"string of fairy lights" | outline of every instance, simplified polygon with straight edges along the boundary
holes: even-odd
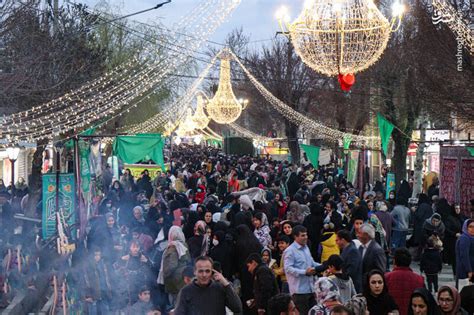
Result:
[[[277,98],[265,88],[263,84],[259,82],[241,62],[237,56],[227,49],[222,49],[214,58],[194,83],[187,93],[182,97],[173,105],[144,122],[128,129],[129,132],[147,132],[163,127],[166,121],[170,121],[173,116],[178,118],[179,122],[174,125],[178,137],[182,137],[190,133],[196,129],[196,125],[192,119],[191,103],[195,96],[197,90],[210,69],[215,63],[217,58],[221,57],[221,75],[222,73],[222,60],[227,61],[224,64],[224,78],[220,78],[220,83],[225,82],[226,90],[233,91],[230,82],[229,62],[232,58],[239,64],[249,79],[257,89],[264,97],[275,109],[293,122],[301,126],[304,130],[313,135],[333,141],[340,141],[349,137],[355,145],[360,146],[364,145],[369,148],[374,148],[379,147],[380,139],[376,137],[362,136],[340,131],[313,120],[291,108]],[[261,141],[275,141],[276,139],[260,136],[232,122],[239,116],[231,115],[232,117],[223,117],[227,119],[222,119],[228,126],[244,136]],[[229,100],[219,99],[221,106],[215,106],[214,111],[222,111],[221,115],[226,116],[229,102],[235,102],[235,95],[232,93],[227,93]],[[209,118],[215,120],[213,112],[209,112],[209,103],[208,101],[206,107]],[[229,118],[229,122],[224,121]]]
[[[281,141],[285,139],[281,138],[274,138],[262,136],[255,133],[235,123],[231,123],[227,125],[239,134],[245,137],[250,138],[257,141],[262,142]]]
[[[240,2],[239,0],[207,0],[192,11],[188,20],[184,20],[178,28],[191,28],[198,39],[175,39],[179,44],[188,50],[167,51],[159,60],[151,62],[140,62],[135,59],[84,86],[57,99],[27,111],[3,117],[0,132],[1,137],[6,138],[8,142],[15,143],[22,140],[33,141],[42,138],[53,138],[60,134],[79,129],[113,114],[138,99],[143,99],[147,97],[147,93],[161,83],[169,73],[184,64],[192,55],[187,51],[195,51],[226,18]],[[187,22],[197,20],[199,22],[194,25]]]
[[[448,26],[457,37],[461,43],[470,53],[474,55],[474,41],[473,30],[471,30],[468,24],[463,18],[460,13],[456,11],[454,7],[449,4],[446,0],[432,0],[433,11],[433,15],[432,19],[434,24],[439,24],[437,23],[444,22]]]
[[[183,115],[191,105],[191,103],[203,81],[215,64],[220,55],[220,51],[209,63],[204,70],[200,73],[198,77],[185,93],[169,106],[152,117],[141,123],[123,128],[129,133],[146,132],[163,128],[166,123],[172,119],[179,122],[183,119]]]
[[[257,80],[234,53],[231,52],[233,58],[242,69],[249,79],[250,81],[262,95],[279,113],[283,115],[292,122],[300,126],[301,128],[309,133],[327,140],[336,141],[349,137],[351,137],[354,144],[358,146],[364,146],[372,148],[380,147],[380,139],[377,137],[364,136],[347,133],[328,127],[321,123],[317,122],[298,112],[280,100],[267,90],[264,85]]]

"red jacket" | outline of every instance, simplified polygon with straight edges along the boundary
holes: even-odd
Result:
[[[407,315],[410,298],[411,294],[416,288],[420,288],[424,287],[424,278],[420,275],[414,272],[408,267],[394,267],[393,271],[385,274],[386,282],[388,289],[389,294],[392,296],[399,307],[399,311],[400,315]]]

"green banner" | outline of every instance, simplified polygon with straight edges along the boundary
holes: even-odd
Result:
[[[90,189],[91,177],[89,160],[90,150],[89,143],[83,140],[79,140],[79,146],[78,144],[79,149],[80,167],[81,185],[81,189],[84,194],[88,193]]]
[[[349,150],[351,142],[352,142],[352,135],[348,134],[345,134],[343,138],[343,146],[344,150]]]
[[[352,183],[354,184],[357,178],[358,161],[359,157],[359,151],[350,151],[348,166],[347,172],[348,172],[347,176],[347,180]]]
[[[312,164],[314,168],[318,168],[319,164],[319,159],[320,147],[302,144],[299,146],[305,151],[308,158]]]
[[[130,164],[134,164],[146,159],[150,159],[165,169],[163,153],[164,141],[160,134],[141,134],[143,135],[127,136],[119,136],[115,138],[113,145],[113,154],[117,156],[125,163]]]
[[[42,231],[43,239],[45,239],[56,233],[56,174],[43,174],[42,179]],[[59,174],[59,207],[63,212],[64,218],[68,218],[68,224],[71,225],[75,222],[75,187],[74,174]]]
[[[395,126],[391,123],[384,117],[379,113],[377,113],[377,117],[379,128],[381,140],[382,148],[383,151],[385,156],[387,157],[389,140],[392,132]]]
[[[395,191],[396,188],[395,175],[394,173],[387,173],[386,188],[386,197],[387,201],[389,198],[389,194],[391,191]]]
[[[466,147],[469,152],[471,156],[474,156],[474,147]]]

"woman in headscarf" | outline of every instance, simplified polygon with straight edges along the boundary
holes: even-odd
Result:
[[[456,277],[458,280],[458,288],[460,292],[463,287],[469,284],[469,280],[473,280],[474,274],[474,219],[468,219],[464,222],[462,230],[462,234],[459,238],[456,244],[456,261],[457,259]]]
[[[445,225],[445,238],[443,244],[443,255],[444,261],[452,266],[453,274],[455,274],[456,266],[455,252],[455,248],[456,242],[462,232],[463,221],[464,223],[463,217],[460,213],[460,207],[456,207],[449,205],[445,198],[441,198],[438,203],[438,210],[442,216],[442,220]]]
[[[280,229],[279,236],[284,235],[288,236],[290,239],[292,244],[293,241],[292,230],[295,224],[289,220],[285,220],[280,223]]]
[[[429,202],[428,196],[423,193],[419,195],[418,207],[414,213],[414,218],[413,237],[412,235],[413,241],[413,245],[422,245],[423,239],[423,228],[424,222],[432,216],[433,212]]]
[[[310,309],[308,315],[330,315],[333,308],[338,305],[343,305],[340,301],[340,293],[338,288],[336,284],[330,279],[326,277],[321,277],[315,282],[314,288],[317,304]]]
[[[219,262],[222,268],[222,273],[226,279],[231,280],[233,274],[235,270],[235,266],[233,254],[232,249],[232,244],[226,238],[226,234],[223,230],[219,230],[214,233],[212,241],[212,247],[210,250],[209,256],[216,262]]]
[[[19,198],[23,198],[26,194],[27,195],[29,191],[28,186],[25,181],[23,177],[19,177],[18,180],[15,185],[15,197]]]
[[[120,183],[123,188],[125,192],[130,192],[134,191],[135,185],[134,179],[130,169],[125,169],[120,179]]]
[[[429,237],[433,235],[437,235],[442,242],[444,240],[445,226],[441,219],[441,215],[438,213],[434,213],[429,219],[425,220],[425,222],[423,226],[423,245]]]
[[[299,203],[298,201],[291,201],[288,207],[287,215],[287,219],[293,222],[302,223],[304,219],[300,204]]]
[[[440,315],[441,313],[439,308],[431,293],[425,288],[419,288],[415,289],[411,296],[410,301],[410,305],[408,311],[408,315]]]
[[[441,311],[441,314],[446,315],[466,315],[468,314],[465,310],[461,308],[461,297],[458,291],[454,287],[447,285],[441,287],[438,291],[437,296],[437,301]]]
[[[131,230],[137,228],[145,229],[145,220],[143,212],[143,207],[141,206],[135,206],[132,211],[133,213],[133,217],[129,225],[129,229]]]
[[[379,270],[373,270],[368,273],[364,286],[363,294],[367,301],[367,308],[370,314],[385,315],[390,313],[394,313],[398,314],[398,307],[395,301],[392,296],[388,293],[388,289],[386,283],[383,272]]]
[[[266,247],[262,249],[261,254],[262,259],[263,263],[267,265],[270,269],[276,268],[279,266],[276,264],[276,260],[273,258],[272,257],[272,251],[267,247]]]
[[[310,250],[313,257],[317,262],[319,244],[320,246],[321,233],[320,233],[323,228],[324,216],[323,218],[324,211],[316,199],[310,204],[311,213],[304,219],[303,224],[307,229],[308,233],[308,237],[310,241]]]
[[[209,238],[207,233],[207,226],[205,222],[200,220],[195,223],[194,229],[194,236],[188,239],[187,243],[192,260],[200,256],[204,256],[208,254],[209,246]]]
[[[168,233],[168,245],[163,254],[158,280],[158,284],[164,284],[166,292],[170,294],[172,298],[172,304],[176,303],[176,298],[179,291],[185,284],[182,274],[184,269],[191,263],[191,258],[186,244],[184,235],[180,227],[176,226],[172,226]]]
[[[254,235],[256,236],[260,243],[263,247],[267,247],[272,244],[272,239],[270,235],[270,228],[268,222],[267,216],[262,212],[257,212],[253,218],[254,231]]]

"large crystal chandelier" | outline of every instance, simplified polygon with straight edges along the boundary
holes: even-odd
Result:
[[[280,25],[287,35],[288,34],[296,52],[307,65],[316,71],[328,76],[340,75],[353,84],[355,73],[365,70],[377,61],[385,50],[391,33],[399,28],[404,7],[400,2],[393,3],[393,17],[390,22],[378,9],[372,0],[307,0],[303,10],[295,21],[291,23],[284,8],[277,13]]]
[[[207,127],[210,121],[210,118],[205,114],[204,109],[204,104],[205,100],[203,95],[198,93],[197,98],[197,104],[196,109],[192,118],[195,128],[201,130]]]
[[[221,61],[220,68],[219,86],[214,96],[207,104],[206,108],[210,118],[220,124],[228,124],[234,122],[241,115],[242,109],[242,105],[237,99],[232,90],[231,81],[230,55],[228,50],[223,50],[220,57]]]

